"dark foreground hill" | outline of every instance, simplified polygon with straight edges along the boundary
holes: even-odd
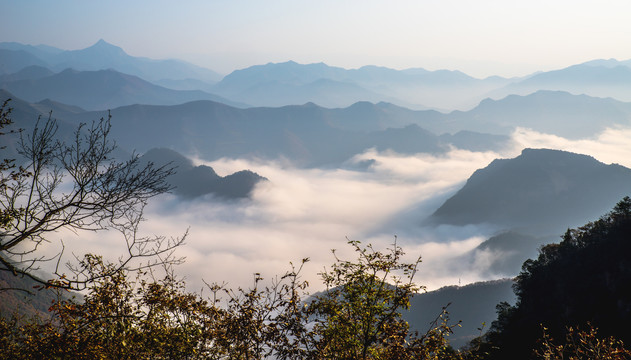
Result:
[[[599,338],[613,337],[623,341],[627,348],[631,341],[629,326],[631,319],[631,250],[631,198],[625,197],[608,213],[596,221],[566,232],[561,242],[544,246],[536,259],[526,261],[520,274],[516,279],[515,290],[517,301],[515,306],[501,305],[498,319],[484,339],[482,351],[491,352],[487,359],[535,359],[533,351],[539,346],[538,341],[542,336],[544,326],[547,333],[556,343],[563,342],[569,326],[589,331],[590,327],[597,328]],[[610,357],[587,352],[585,358],[596,359],[627,359],[628,357]],[[580,343],[582,349],[589,351],[590,343]],[[610,344],[606,340],[603,345]]]

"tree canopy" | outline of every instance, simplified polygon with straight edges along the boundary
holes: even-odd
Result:
[[[491,331],[485,336],[487,349],[491,359],[526,359],[534,357],[534,350],[545,331],[546,337],[559,340],[585,330],[585,337],[597,328],[601,337],[613,337],[627,344],[631,343],[631,333],[628,329],[631,318],[631,251],[631,198],[625,196],[610,212],[599,219],[576,229],[568,229],[559,244],[550,244],[541,248],[537,259],[525,261],[514,286],[518,300],[515,306],[504,304],[498,305],[498,319],[493,324]]]
[[[302,266],[294,267],[283,275],[266,282],[260,274],[255,274],[254,283],[250,288],[228,289],[221,285],[209,284],[210,295],[206,297],[186,291],[184,282],[177,279],[172,271],[167,271],[164,277],[156,278],[152,272],[123,270],[114,271],[118,265],[105,262],[100,256],[89,255],[80,263],[84,270],[93,279],[84,298],[57,299],[50,308],[51,317],[34,319],[16,317],[0,321],[0,357],[16,359],[46,358],[101,359],[316,359],[438,359],[459,358],[459,354],[449,347],[447,337],[454,326],[447,323],[446,311],[440,314],[426,333],[413,332],[401,317],[401,311],[409,306],[409,299],[419,288],[413,281],[417,263],[401,263],[402,250],[396,244],[385,253],[354,241],[350,243],[359,255],[355,260],[336,259],[330,270],[322,271],[322,280],[327,289],[313,296],[306,296],[307,283],[301,279]]]

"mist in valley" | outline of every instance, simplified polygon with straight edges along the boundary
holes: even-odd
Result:
[[[422,260],[414,281],[425,289],[412,298],[412,308],[404,315],[414,329],[424,330],[448,302],[454,319],[466,319],[450,343],[457,348],[481,332],[477,328],[496,319],[496,303],[517,299],[511,288],[525,260],[537,257],[542,245],[560,241],[564,231],[600,218],[631,190],[631,53],[627,46],[629,4],[621,1],[598,3],[440,2],[404,1],[393,4],[366,1],[302,3],[298,2],[195,2],[175,5],[142,1],[121,5],[37,1],[32,5],[6,3],[6,20],[0,27],[0,103],[9,98],[15,127],[28,132],[50,116],[58,121],[57,140],[71,142],[78,124],[112,117],[109,137],[118,147],[108,160],[139,156],[141,163],[175,168],[166,180],[172,191],[148,199],[136,237],[186,238],[173,254],[183,261],[168,271],[186,282],[186,290],[209,295],[209,284],[219,284],[228,289],[249,288],[259,273],[267,286],[307,258],[301,273],[311,295],[324,289],[319,275],[338,259],[358,259],[348,241],[357,241],[383,251],[396,244],[405,251],[404,261]],[[91,252],[115,263],[129,254],[123,234],[113,229],[94,232],[61,228],[21,259],[36,259],[42,279]],[[20,159],[18,133],[0,135],[3,157]],[[165,269],[156,266],[148,276],[161,277]],[[69,180],[59,190],[72,191]]]
[[[226,283],[231,287],[246,287],[252,283],[254,272],[270,279],[290,269],[290,262],[297,264],[304,258],[310,259],[303,272],[315,291],[321,290],[318,272],[335,260],[330,250],[336,249],[339,256],[350,259],[354,256],[346,241],[357,240],[384,250],[395,241],[404,248],[409,261],[421,256],[423,261],[416,281],[431,290],[454,284],[461,285],[517,275],[493,271],[493,263],[509,255],[500,251],[473,251],[485,240],[508,229],[492,224],[475,224],[460,226],[428,223],[427,219],[448,197],[452,196],[477,169],[484,168],[496,158],[514,158],[525,148],[550,148],[590,155],[603,162],[631,166],[630,128],[608,129],[592,138],[573,140],[520,128],[511,135],[512,147],[503,152],[477,152],[455,149],[440,155],[421,154],[407,155],[370,149],[349,159],[338,168],[298,168],[286,160],[219,159],[208,163],[196,158],[195,163],[211,166],[221,176],[247,168],[269,179],[256,185],[251,198],[228,200],[209,195],[192,199],[182,199],[172,194],[166,194],[151,200],[146,210],[141,233],[180,237],[188,229],[186,244],[177,250],[177,255],[187,258],[176,270],[186,281],[191,290],[201,290],[206,283]],[[63,240],[67,248],[103,254],[113,260],[120,254],[120,235],[114,232],[96,233],[64,234]],[[551,235],[560,240],[561,233]]]

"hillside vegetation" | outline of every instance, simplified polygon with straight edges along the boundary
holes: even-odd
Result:
[[[560,243],[547,245],[542,248],[537,259],[525,261],[514,287],[517,298],[515,307],[504,303],[498,305],[498,319],[493,323],[491,331],[483,337],[482,353],[488,353],[484,358],[493,359],[535,359],[535,349],[545,353],[546,348],[541,349],[540,340],[545,332],[547,337],[560,340],[573,335],[578,328],[588,332],[595,328],[603,338],[614,337],[626,344],[631,344],[631,333],[628,329],[631,318],[631,257],[631,198],[625,197],[610,212],[599,219],[576,229],[568,229]],[[580,357],[585,358],[629,359],[630,353],[626,352],[618,357]],[[569,347],[566,352],[577,350]]]
[[[93,282],[85,299],[58,299],[52,303],[50,317],[7,317],[0,320],[0,353],[4,358],[27,359],[53,355],[78,359],[154,359],[158,358],[217,359],[261,359],[271,356],[282,359],[629,359],[631,353],[623,347],[631,341],[627,327],[631,317],[631,267],[629,234],[631,230],[631,198],[625,197],[606,215],[577,229],[568,229],[560,243],[543,246],[537,259],[526,261],[514,287],[517,304],[498,303],[498,317],[487,334],[472,341],[464,350],[456,351],[449,344],[449,336],[458,330],[458,322],[449,322],[448,304],[436,316],[426,333],[413,332],[401,314],[409,308],[412,295],[420,289],[413,281],[419,262],[405,263],[401,261],[402,251],[396,244],[390,250],[382,252],[354,241],[349,242],[358,255],[354,261],[337,258],[332,267],[320,274],[326,291],[305,299],[308,284],[301,279],[301,265],[265,284],[263,277],[256,273],[251,289],[227,289],[224,285],[209,284],[210,298],[185,291],[183,282],[169,273],[163,278],[148,277],[147,273],[120,271]],[[91,274],[107,274],[111,266],[97,256],[88,256],[82,264]]]

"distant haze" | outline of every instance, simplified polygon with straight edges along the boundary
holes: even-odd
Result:
[[[44,0],[22,1],[0,0],[3,16],[0,32],[0,41],[15,41],[33,45],[45,44],[65,49],[78,49],[90,46],[102,38],[121,47],[132,55],[154,58],[180,58],[225,74],[256,64],[292,60],[302,63],[324,62],[330,65],[351,68],[372,64],[398,69],[420,67],[428,69],[456,69],[477,77],[485,77],[490,75],[521,76],[540,70],[551,70],[598,58],[631,59],[631,47],[626,46],[631,35],[631,24],[628,20],[631,3],[625,0],[599,1],[560,1],[526,0],[512,1],[484,0],[479,1],[451,0],[444,1],[410,0],[392,2],[351,0],[342,2],[329,0],[313,2],[284,0],[262,2],[251,0],[225,1],[189,1],[182,3],[163,1],[121,1],[95,2],[62,0],[53,2]]]
[[[70,138],[77,123],[112,114],[112,133],[121,153],[162,148],[153,161],[176,157],[179,173],[168,179],[177,189],[152,200],[146,209],[141,235],[180,236],[188,231],[187,243],[176,251],[187,260],[176,271],[194,291],[202,288],[205,282],[227,282],[229,287],[249,286],[256,271],[269,281],[306,257],[312,259],[303,272],[315,291],[322,289],[317,274],[333,262],[332,249],[344,260],[354,257],[348,239],[371,243],[382,251],[396,239],[411,261],[422,255],[417,281],[430,289],[516,276],[524,259],[535,255],[538,245],[557,240],[566,227],[601,215],[617,198],[598,205],[590,196],[602,197],[593,188],[612,187],[613,198],[629,192],[627,177],[615,182],[601,181],[613,176],[597,169],[614,168],[631,177],[631,170],[595,162],[616,163],[631,169],[631,46],[631,3],[627,0],[595,1],[405,0],[389,2],[372,0],[323,1],[253,0],[175,2],[163,0],[89,2],[77,0],[0,1],[0,101],[12,97],[12,116],[19,127],[32,128],[39,115],[54,110],[62,140]],[[60,262],[90,251],[113,261],[125,250],[116,231],[72,234],[62,231],[51,234],[41,252],[53,258],[62,239],[66,250]],[[475,171],[485,183],[471,191],[485,196],[457,201],[442,219],[431,215],[457,195]],[[563,150],[595,157],[582,163],[567,160],[584,156],[561,154],[551,166],[543,166],[552,156],[515,158],[526,148]],[[467,209],[485,216],[454,221],[455,210]],[[581,166],[598,172],[599,177],[577,171]],[[7,141],[5,156],[15,150],[15,141]],[[571,207],[590,210],[575,218]],[[529,150],[530,155],[557,151]],[[514,219],[503,219],[515,207]],[[579,198],[588,205],[567,201]],[[506,170],[496,164],[514,164]]]

